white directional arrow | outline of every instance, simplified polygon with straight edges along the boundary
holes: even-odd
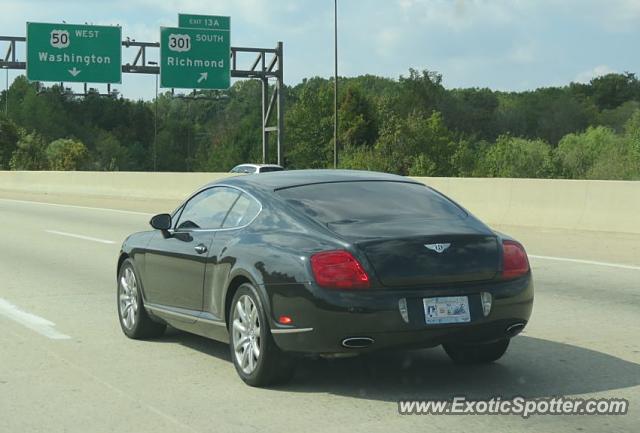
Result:
[[[202,81],[207,80],[208,76],[208,72],[202,72],[201,74],[200,72],[200,77],[198,78],[197,83],[201,83]]]
[[[74,77],[77,76],[81,71],[82,70],[78,70],[74,65],[74,68],[67,71]]]

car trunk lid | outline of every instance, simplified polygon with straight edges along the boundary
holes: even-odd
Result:
[[[333,225],[332,229],[353,241],[358,248],[363,251],[381,283],[388,287],[426,286],[489,280],[495,277],[499,270],[500,254],[500,246],[496,235],[477,220],[464,218],[444,221],[390,221],[382,223],[354,224],[340,224],[339,228]],[[366,235],[374,233],[385,235],[372,237]]]

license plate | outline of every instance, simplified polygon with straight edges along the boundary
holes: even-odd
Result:
[[[436,324],[459,323],[470,322],[470,317],[468,300],[468,296],[458,296],[456,297],[446,297],[424,298],[423,300],[425,315],[426,324]]]

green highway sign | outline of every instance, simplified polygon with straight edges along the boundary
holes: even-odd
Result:
[[[179,22],[178,27],[209,29],[220,30],[230,30],[230,16],[193,15],[189,14],[179,14],[178,16]]]
[[[104,26],[38,23],[27,23],[27,78],[32,81],[84,82],[97,83],[121,83],[121,59],[122,55],[121,44],[121,28],[114,26]]]
[[[227,89],[230,85],[230,31],[177,27],[161,27],[160,42],[160,85],[164,88],[209,89]]]

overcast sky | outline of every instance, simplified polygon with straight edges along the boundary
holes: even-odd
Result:
[[[367,73],[396,78],[412,68],[433,70],[443,73],[445,87],[485,87],[504,90],[519,90],[566,84],[572,81],[587,81],[595,75],[611,72],[640,71],[638,44],[640,40],[640,0],[339,0],[339,75],[354,76]],[[333,72],[333,0],[218,0],[212,1],[178,0],[3,0],[0,12],[0,34],[24,36],[26,21],[108,24],[122,26],[124,35],[140,41],[159,41],[159,26],[177,26],[177,12],[231,16],[231,45],[272,47],[283,40],[285,49],[285,82],[296,85],[303,77],[318,76],[329,77]],[[135,76],[123,74],[123,84],[117,87],[129,98],[153,98],[155,82],[151,76]],[[130,61],[135,52],[130,49],[123,51],[124,62]],[[2,56],[7,45],[0,42]],[[10,79],[17,75],[18,71],[11,71]],[[157,59],[157,51],[149,57]]]

